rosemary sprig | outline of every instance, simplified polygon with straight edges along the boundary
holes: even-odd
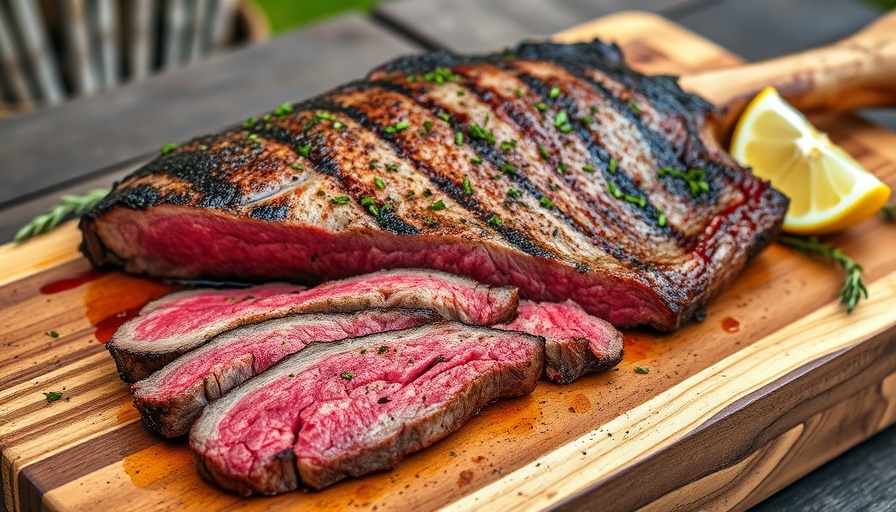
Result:
[[[896,202],[892,202],[880,208],[882,213],[883,213],[886,220],[890,222],[896,222]]]
[[[18,231],[14,237],[14,241],[21,242],[36,235],[48,232],[55,228],[70,215],[81,215],[92,207],[108,194],[108,190],[96,189],[82,195],[66,195],[61,197],[61,203],[51,208],[45,213],[36,217]]]
[[[840,249],[820,241],[815,237],[802,238],[784,235],[780,237],[779,241],[796,249],[806,254],[822,256],[840,265],[847,275],[840,292],[841,303],[845,304],[848,313],[852,312],[861,298],[868,299],[868,291],[862,280],[863,268],[844,253]]]

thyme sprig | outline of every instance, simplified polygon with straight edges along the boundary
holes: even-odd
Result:
[[[14,241],[21,242],[36,235],[48,232],[55,228],[70,215],[80,216],[95,205],[108,194],[108,190],[96,189],[82,195],[66,195],[61,197],[61,203],[51,208],[45,213],[34,218],[17,232],[14,237]]]
[[[886,220],[890,222],[896,222],[896,202],[892,202],[880,208],[882,213],[883,213]]]
[[[813,255],[818,255],[837,263],[846,272],[847,276],[840,291],[840,300],[846,307],[849,314],[863,297],[868,299],[868,291],[862,280],[863,268],[849,257],[840,249],[820,241],[815,237],[804,238],[784,235],[778,240],[784,244],[790,246],[806,254]]]

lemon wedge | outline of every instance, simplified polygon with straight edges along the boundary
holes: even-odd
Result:
[[[847,228],[875,214],[886,202],[890,194],[890,189],[810,123],[804,116],[782,98],[773,87],[767,87],[750,102],[737,124],[732,141],[731,155],[742,164],[753,168],[754,174],[770,181],[772,185],[790,198],[791,202],[783,224],[784,231],[800,234],[827,234]]]

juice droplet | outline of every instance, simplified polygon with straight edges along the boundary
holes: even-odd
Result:
[[[101,320],[95,324],[96,329],[95,334],[96,339],[101,343],[105,344],[109,341],[119,327],[129,320],[136,317],[142,307],[132,308],[116,313]]]
[[[127,321],[137,316],[140,310],[148,303],[181,288],[180,286],[162,283],[149,279],[132,276],[118,272],[110,272],[108,277],[90,284],[85,297],[87,320],[96,328],[95,335],[98,341],[105,343],[109,341],[116,330]]]
[[[721,321],[722,329],[726,332],[731,333],[735,333],[739,331],[739,325],[740,327],[739,321],[732,317],[726,317]]]
[[[79,273],[72,277],[62,279],[48,283],[43,286],[39,289],[40,293],[45,294],[53,294],[58,293],[72,289],[99,278],[108,274],[106,271],[88,270]]]

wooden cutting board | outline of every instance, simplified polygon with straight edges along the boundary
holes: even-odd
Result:
[[[456,433],[402,462],[397,469],[337,484],[323,491],[244,500],[199,480],[186,442],[161,440],[145,431],[111,360],[100,341],[145,302],[170,291],[173,287],[115,272],[95,273],[76,251],[80,236],[73,224],[23,244],[0,247],[0,439],[4,501],[9,510],[202,509],[314,509],[428,510],[443,507],[459,510],[509,510],[540,509],[562,504],[570,508],[606,510],[696,508],[746,508],[896,420],[896,227],[876,217],[830,240],[864,265],[871,297],[849,315],[835,301],[843,277],[837,268],[774,245],[750,263],[734,285],[710,305],[706,319],[667,336],[640,329],[626,332],[625,360],[618,368],[563,387],[542,381],[533,395],[491,404]],[[577,27],[556,37],[569,42],[598,36],[619,42],[632,66],[651,73],[685,73],[739,62],[719,47],[657,16],[626,12]],[[880,178],[896,189],[896,135],[849,116],[814,120]],[[43,393],[62,392],[62,399],[49,402]]]

